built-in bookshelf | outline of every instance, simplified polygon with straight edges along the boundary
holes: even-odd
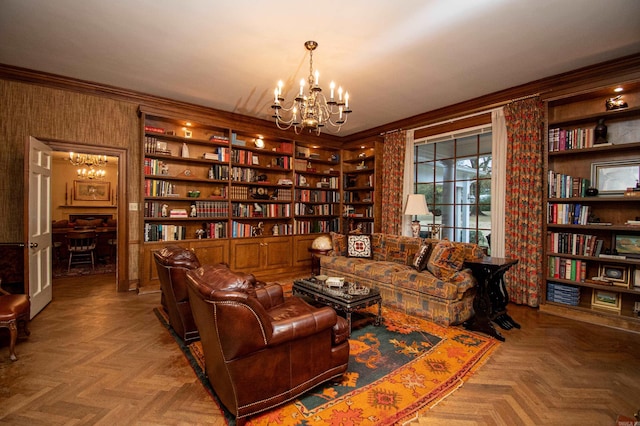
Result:
[[[192,249],[207,261],[228,263],[233,269],[249,271],[267,277],[302,269],[311,263],[308,250],[316,235],[341,230],[343,188],[341,148],[333,141],[324,141],[314,136],[298,135],[301,140],[273,136],[280,132],[267,130],[259,134],[253,126],[251,131],[217,125],[205,117],[196,120],[157,110],[140,108],[143,158],[141,166],[141,209],[142,221],[141,288],[158,284],[152,253],[170,242]]]
[[[627,91],[622,94],[630,106],[608,110],[605,105],[605,95],[614,96],[613,87],[598,88],[593,91],[548,100],[545,152],[545,211],[543,227],[545,238],[545,259],[541,311],[601,324],[640,331],[640,190],[634,191],[640,176],[640,107],[635,106],[640,100],[640,90],[637,85],[626,85]]]
[[[294,205],[295,227],[295,234],[306,234],[327,233],[333,231],[338,232],[340,228],[340,199],[341,195],[340,182],[340,150],[336,148],[332,149],[312,144],[297,144],[295,154],[295,201]]]
[[[342,172],[343,180],[343,232],[359,232],[370,234],[377,231],[376,225],[376,218],[380,216],[375,212],[379,204],[376,200],[380,190],[378,183],[380,176],[376,171],[376,162],[379,146],[376,141],[368,141],[350,149],[343,149],[343,168]]]

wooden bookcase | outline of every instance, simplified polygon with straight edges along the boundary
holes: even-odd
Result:
[[[360,141],[355,147],[342,149],[343,201],[343,232],[351,232],[358,229],[364,233],[369,234],[380,231],[381,203],[381,173],[377,171],[382,161],[382,143],[377,138],[365,141]]]
[[[613,87],[604,87],[547,101],[547,117],[544,154],[545,210],[543,230],[545,236],[544,259],[544,283],[541,294],[541,311],[590,322],[626,329],[640,331],[640,320],[637,311],[640,306],[640,227],[626,222],[640,219],[640,196],[625,196],[625,188],[634,186],[640,169],[640,91],[638,84],[621,84],[625,89],[623,96],[629,107],[608,111],[605,106],[605,100],[614,96]],[[606,143],[594,144],[598,134],[594,130],[602,119],[607,127]],[[595,196],[586,189],[598,187],[600,191]]]
[[[249,131],[211,124],[209,120],[198,121],[150,109],[141,108],[142,158],[142,245],[140,261],[140,286],[149,289],[160,288],[152,253],[169,243],[175,243],[195,251],[202,263],[225,262],[235,269],[254,273],[263,280],[310,269],[311,259],[308,249],[319,234],[340,230],[342,207],[342,176],[341,149],[327,144],[274,137],[267,130],[261,139],[255,129]]]
[[[297,143],[294,163],[295,167],[295,198],[294,209],[296,234],[323,233],[334,231],[339,231],[340,203],[340,163],[339,159],[340,149],[322,148],[317,145]]]

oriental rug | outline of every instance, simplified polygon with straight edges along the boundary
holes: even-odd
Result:
[[[271,425],[398,425],[426,411],[461,386],[485,361],[499,343],[494,339],[456,327],[442,327],[428,321],[383,308],[383,326],[376,327],[368,321],[356,321],[350,339],[350,357],[348,370],[340,383],[328,382],[313,389],[295,400],[267,412],[249,418],[247,424],[256,426]],[[195,372],[218,405],[221,405],[204,373],[202,346],[198,341],[185,347],[167,324],[166,316],[161,309],[156,309],[157,316],[173,334]],[[221,406],[229,425],[235,425],[235,419]]]

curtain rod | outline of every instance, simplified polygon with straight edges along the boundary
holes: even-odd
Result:
[[[493,104],[487,106],[487,109],[478,112],[465,115],[464,116],[456,117],[438,122],[410,129],[410,131],[414,131],[428,128],[438,126],[444,124],[448,124],[465,119],[470,118],[492,112],[508,104],[515,102],[537,97],[542,94],[538,92],[533,94],[511,99]],[[399,129],[391,130],[379,134],[384,135],[398,131],[402,130],[401,128]]]

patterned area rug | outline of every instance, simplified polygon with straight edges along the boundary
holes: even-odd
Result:
[[[458,388],[480,366],[497,346],[497,341],[488,337],[470,332],[458,327],[444,327],[388,309],[383,309],[384,326],[376,327],[368,321],[355,322],[350,341],[350,357],[348,370],[340,384],[330,382],[319,386],[289,403],[249,419],[247,425],[394,425],[406,421],[431,407]],[[219,401],[204,374],[202,347],[199,341],[185,347],[179,338],[172,332],[197,375],[219,405]],[[156,313],[161,321],[170,331],[165,314],[161,309],[156,309]],[[236,425],[233,417],[223,409],[229,425]]]
[[[53,278],[71,277],[78,276],[98,274],[107,274],[115,272],[115,266],[113,263],[107,264],[96,264],[94,269],[92,269],[91,265],[82,265],[72,266],[69,271],[66,264],[57,266],[53,268],[52,272]]]

